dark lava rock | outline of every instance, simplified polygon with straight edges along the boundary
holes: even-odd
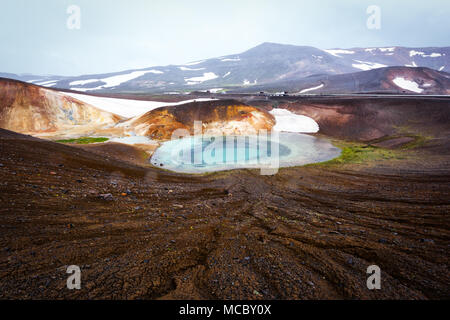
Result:
[[[100,193],[99,198],[107,201],[112,201],[113,199],[113,197],[111,193],[106,193],[108,194],[101,194]]]

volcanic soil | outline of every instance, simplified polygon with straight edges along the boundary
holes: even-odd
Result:
[[[377,128],[376,135],[364,130],[364,138],[355,135],[358,130],[346,130],[343,137],[333,133],[341,132],[327,115],[339,114],[344,109],[348,119],[355,122],[353,107],[300,103],[288,106],[291,111],[316,117],[324,131],[337,145],[358,141],[366,148],[392,152],[392,157],[330,163],[282,169],[275,176],[261,176],[257,170],[236,170],[203,175],[184,175],[149,166],[140,158],[143,151],[129,146],[120,148],[116,144],[76,147],[39,139],[0,129],[0,298],[5,299],[357,299],[448,299],[450,295],[449,257],[450,235],[450,186],[448,118],[448,101],[431,108],[438,113],[421,120],[436,128],[421,140],[417,132],[409,132],[395,121],[387,128],[383,118],[388,110],[399,119],[402,108],[384,102],[379,117],[370,112],[371,125]],[[366,285],[367,267],[374,264],[381,268],[381,290],[369,290]],[[67,290],[68,265],[79,265],[82,273],[81,290]],[[415,143],[403,139],[404,144],[388,144],[392,149],[369,147],[370,143],[413,136]],[[421,109],[415,106],[410,119],[420,120]],[[363,101],[359,105],[371,105]]]

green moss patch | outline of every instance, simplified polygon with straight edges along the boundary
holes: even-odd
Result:
[[[108,141],[109,139],[110,138],[100,137],[80,137],[82,138],[72,139],[62,140],[58,140],[55,142],[62,143],[83,144],[99,143]]]
[[[377,161],[395,159],[401,159],[401,158],[397,151],[360,144],[356,143],[344,142],[334,142],[333,144],[337,147],[339,147],[342,151],[340,156],[334,159],[324,162],[307,165],[310,166],[321,166],[349,164],[359,164],[373,161]]]

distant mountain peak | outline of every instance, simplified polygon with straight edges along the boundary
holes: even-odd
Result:
[[[320,74],[326,76],[349,74],[359,71],[367,71],[387,67],[425,67],[440,71],[448,72],[450,68],[450,47],[410,48],[394,46],[359,48],[339,48],[322,50],[311,46],[302,46],[269,42],[264,42],[244,52],[215,58],[196,61],[182,65],[156,66],[148,68],[103,74],[86,75],[73,77],[0,74],[0,77],[11,78],[30,82],[42,86],[88,92],[109,92],[170,93],[203,90],[213,92],[223,92],[240,88],[250,91],[259,87],[277,83],[284,84]]]
[[[312,48],[316,49],[316,48],[308,46],[302,46],[289,44],[285,44],[270,42],[264,42],[246,51],[247,52],[255,50],[261,50],[274,49],[278,50],[293,49],[297,49]]]

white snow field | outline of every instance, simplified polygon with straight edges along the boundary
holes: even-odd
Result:
[[[55,85],[56,85],[57,80],[51,80],[49,81],[39,82],[35,84],[46,87],[51,87]]]
[[[136,144],[158,144],[157,142],[145,136],[130,136],[126,137],[118,137],[112,138],[108,141],[112,142],[116,142],[120,143],[133,145]]]
[[[336,49],[329,49],[325,50],[322,50],[332,55],[337,57],[341,57],[340,54],[354,54],[355,52],[350,50]]]
[[[85,85],[86,84],[96,82],[100,80],[98,79],[90,79],[86,80],[80,80],[74,81],[68,84],[71,86]]]
[[[154,109],[165,106],[179,105],[195,101],[205,101],[214,100],[216,99],[205,98],[186,100],[179,102],[173,103],[154,101],[146,101],[126,99],[110,98],[86,95],[85,94],[67,93],[66,94],[85,103],[87,103],[102,110],[106,111],[128,118],[136,117]]]
[[[321,84],[318,86],[306,89],[301,90],[299,93],[301,94],[316,90],[317,90],[323,87],[324,85],[325,84]]]
[[[190,62],[183,65],[188,66],[200,64],[206,61],[207,60],[200,60],[198,61]]]
[[[284,109],[275,108],[269,112],[275,117],[276,123],[273,129],[277,131],[287,132],[306,133],[314,133],[319,131],[319,126],[316,121],[309,117],[301,115],[294,114],[288,110]]]
[[[191,68],[180,66],[182,67],[177,67],[182,71],[198,71],[206,69],[204,68]]]
[[[354,60],[354,61],[359,63],[355,64],[352,64],[353,67],[359,69],[366,71],[379,68],[387,67],[387,65],[382,64],[378,63],[362,61],[358,60]]]
[[[403,89],[418,93],[422,93],[424,89],[420,88],[419,89],[419,84],[413,81],[405,79],[406,78],[401,77],[397,77],[393,80],[394,84]]]
[[[82,80],[74,81],[69,84],[71,86],[83,85],[88,83],[100,81],[104,82],[107,84],[92,88],[79,88],[73,87],[70,89],[74,90],[83,91],[96,90],[104,88],[116,87],[123,83],[134,79],[142,76],[148,73],[158,74],[162,74],[164,72],[157,70],[147,70],[145,71],[134,71],[130,73],[126,74],[118,75],[100,79],[96,79]]]
[[[215,73],[211,72],[210,72],[203,73],[203,76],[194,77],[190,78],[186,78],[185,81],[188,85],[192,85],[199,84],[206,81],[211,80],[218,78],[218,77]]]
[[[420,56],[424,57],[428,57],[435,58],[440,57],[443,55],[440,53],[435,53],[427,54],[423,52],[419,51],[412,50],[409,52],[409,56],[412,57],[417,55]]]
[[[369,52],[373,54],[374,54],[374,50],[376,52],[377,50],[381,52],[386,52],[391,53],[395,51],[395,47],[382,47],[380,48],[368,48],[364,49],[365,52]]]
[[[212,88],[208,90],[206,90],[212,93],[217,93],[223,90],[223,88]]]
[[[234,62],[242,60],[239,58],[224,58],[226,59],[221,59],[221,62]]]
[[[252,85],[256,85],[257,83],[257,79],[254,80],[254,82],[250,82],[249,80],[245,79],[244,78],[243,85],[247,86]]]
[[[385,47],[383,48],[378,48],[380,51],[385,52],[393,52],[395,51],[395,47]]]

